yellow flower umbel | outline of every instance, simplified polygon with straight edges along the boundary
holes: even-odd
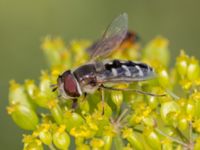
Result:
[[[116,51],[116,53],[112,53],[111,58],[143,61],[152,66],[157,74],[157,78],[151,80],[129,84],[120,84],[115,86],[121,88],[132,88],[159,94],[167,93],[165,97],[157,97],[146,95],[142,95],[136,92],[114,91],[105,91],[104,115],[102,115],[102,101],[98,92],[89,95],[83,101],[82,97],[78,99],[79,107],[75,110],[71,110],[71,101],[58,97],[57,91],[52,92],[51,84],[56,84],[58,75],[69,69],[73,69],[87,62],[89,57],[86,51],[91,42],[86,40],[73,40],[67,47],[61,38],[53,38],[48,36],[44,39],[41,47],[48,61],[49,69],[42,71],[38,81],[27,79],[21,85],[14,80],[10,81],[9,104],[7,111],[15,123],[21,128],[25,130],[31,130],[32,134],[24,136],[23,140],[24,146],[24,150],[31,150],[29,149],[41,150],[47,147],[52,150],[59,149],[64,150],[68,149],[87,150],[108,150],[112,149],[121,150],[127,150],[132,149],[141,150],[145,149],[154,150],[182,149],[197,150],[200,148],[200,67],[198,58],[189,56],[182,50],[173,67],[169,69],[169,55],[168,40],[162,37],[158,37],[154,39],[141,49],[138,44],[124,47],[119,47]]]

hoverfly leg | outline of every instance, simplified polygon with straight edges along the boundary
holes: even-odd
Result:
[[[52,88],[52,92],[55,92],[56,91],[58,87],[57,84],[52,84],[51,83],[50,88]]]
[[[135,89],[131,89],[127,88],[123,89],[110,87],[107,87],[103,85],[101,87],[108,90],[121,91],[129,91],[141,94],[146,95],[157,97],[162,97],[167,95],[165,94],[156,94],[143,91]]]
[[[56,97],[59,99],[61,99],[62,96],[60,94]]]
[[[72,109],[75,110],[78,106],[77,99],[72,99],[73,103],[72,101]]]
[[[105,104],[104,103],[104,89],[100,87],[99,90],[101,93],[102,107],[102,115],[104,115],[104,110],[105,112],[104,108]]]
[[[55,92],[56,91],[58,87],[56,87],[52,89],[52,92]]]
[[[82,101],[86,101],[85,100],[87,96],[87,93],[84,93]]]

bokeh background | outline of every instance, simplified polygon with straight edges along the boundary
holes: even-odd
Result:
[[[171,62],[175,61],[175,56],[178,55],[180,49],[185,49],[186,52],[200,58],[200,16],[200,1],[196,0],[131,0],[48,0],[0,0],[0,149],[9,150],[18,150],[22,149],[22,145],[21,140],[23,131],[16,126],[9,117],[6,112],[6,107],[8,99],[8,83],[10,79],[16,79],[17,81],[22,83],[24,79],[29,78],[37,80],[41,69],[47,68],[43,54],[40,48],[41,43],[41,39],[47,35],[60,36],[64,39],[66,43],[73,39],[94,39],[99,38],[100,34],[111,21],[114,18],[123,12],[127,12],[129,16],[129,28],[139,33],[143,43],[145,43],[158,35],[162,35],[170,40],[170,49],[173,55],[172,56]]]

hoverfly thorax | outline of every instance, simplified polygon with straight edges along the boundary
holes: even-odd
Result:
[[[80,96],[82,92],[81,92],[79,84],[77,81],[77,80],[74,75],[70,70],[68,70],[63,73],[63,74],[59,76],[57,80],[58,86],[58,88],[62,97],[67,98],[75,98]]]

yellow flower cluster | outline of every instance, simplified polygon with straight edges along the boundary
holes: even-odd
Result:
[[[141,61],[145,62],[152,66],[156,70],[157,78],[148,81],[133,83],[129,85],[116,85],[121,88],[131,88],[152,93],[161,94],[166,93],[165,97],[159,97],[147,95],[142,95],[136,92],[116,91],[105,91],[105,107],[104,115],[102,115],[102,104],[99,92],[89,95],[84,101],[81,97],[78,101],[79,107],[75,110],[71,109],[72,101],[58,98],[58,92],[52,92],[51,85],[56,83],[58,75],[66,70],[75,68],[87,62],[89,59],[86,49],[90,46],[91,42],[86,40],[74,40],[67,47],[61,38],[46,37],[41,46],[45,56],[49,65],[48,71],[42,71],[38,82],[28,79],[24,83],[20,84],[15,81],[10,81],[9,104],[7,108],[8,113],[19,127],[25,130],[31,130],[32,134],[23,136],[24,150],[28,150],[33,149],[38,150],[42,150],[46,147],[52,150],[59,149],[64,150],[68,149],[87,150],[108,150],[112,149],[121,150],[128,150],[132,149],[141,150],[145,149],[154,150],[185,149],[196,150],[200,149],[200,68],[199,61],[195,58],[189,56],[182,50],[177,58],[174,66],[169,69],[169,64],[170,52],[168,48],[169,41],[162,37],[157,37],[151,41],[142,49],[139,43],[133,43],[125,47],[120,47],[109,57],[114,58]]]

